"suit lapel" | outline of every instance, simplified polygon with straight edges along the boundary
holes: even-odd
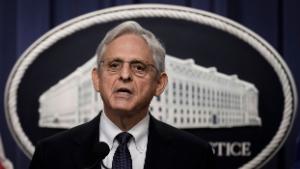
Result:
[[[175,152],[173,152],[172,145],[172,139],[170,138],[169,137],[168,133],[163,126],[162,123],[155,119],[154,117],[150,116],[149,132],[147,149],[145,162],[144,169],[166,169],[171,167],[170,164],[172,164],[172,159]]]
[[[77,129],[79,130],[77,135],[75,134],[73,140],[74,138],[74,142],[75,146],[73,150],[72,156],[74,164],[75,164],[76,168],[81,169],[86,168],[92,165],[96,162],[97,158],[97,154],[94,153],[97,153],[93,151],[94,145],[98,143],[99,141],[99,131],[100,113],[99,115],[89,122],[85,124],[79,128]]]

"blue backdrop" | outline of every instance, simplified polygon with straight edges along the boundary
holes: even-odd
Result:
[[[7,156],[13,163],[16,169],[24,169],[28,167],[29,160],[21,151],[14,141],[9,131],[5,120],[3,104],[3,100],[5,84],[9,74],[15,62],[25,49],[39,37],[49,30],[67,20],[80,15],[97,10],[118,5],[144,3],[159,3],[180,5],[209,11],[232,19],[251,29],[264,38],[274,47],[279,51],[283,58],[290,68],[294,76],[297,86],[300,84],[300,24],[299,20],[300,12],[300,1],[294,0],[234,0],[163,0],[159,1],[149,0],[74,0],[70,1],[66,0],[1,0],[0,3],[0,98],[0,130]],[[277,154],[264,168],[267,169],[288,169],[292,167],[296,156],[296,139],[299,132],[300,119],[297,115],[294,126],[285,144]]]

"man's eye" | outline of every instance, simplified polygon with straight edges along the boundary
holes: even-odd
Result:
[[[108,65],[109,68],[115,69],[120,67],[121,66],[121,62],[110,62]]]
[[[134,70],[139,71],[145,71],[146,69],[146,65],[145,65],[141,63],[135,63],[131,66],[133,66]]]

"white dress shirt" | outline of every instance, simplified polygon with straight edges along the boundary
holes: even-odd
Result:
[[[143,169],[144,167],[145,160],[147,147],[149,122],[150,118],[149,114],[148,113],[144,119],[143,119],[128,131],[126,131],[134,137],[129,141],[128,146],[131,155],[132,161],[132,169]],[[99,138],[100,142],[104,142],[108,144],[110,149],[110,151],[108,155],[103,159],[103,163],[106,167],[111,168],[112,168],[112,163],[114,154],[119,144],[117,140],[115,138],[119,133],[124,132],[118,128],[106,115],[104,111],[100,117],[100,121]],[[101,169],[104,169],[103,165]]]

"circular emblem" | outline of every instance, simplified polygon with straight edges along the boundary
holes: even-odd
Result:
[[[77,17],[58,26],[41,37],[26,50],[15,65],[6,86],[5,101],[6,118],[16,141],[28,157],[32,156],[36,142],[43,138],[91,120],[102,108],[101,100],[92,87],[90,73],[95,64],[95,58],[94,54],[97,46],[107,31],[119,23],[126,20],[135,20],[155,34],[163,43],[167,49],[166,64],[166,70],[169,77],[169,81],[166,91],[160,96],[152,99],[150,110],[153,116],[164,122],[192,133],[208,141],[212,146],[217,159],[217,168],[241,168],[246,169],[261,167],[273,157],[286,139],[292,126],[297,106],[297,94],[294,81],[287,66],[278,53],[263,39],[248,29],[233,21],[209,12],[183,7],[167,5],[130,5],[105,9]]]

